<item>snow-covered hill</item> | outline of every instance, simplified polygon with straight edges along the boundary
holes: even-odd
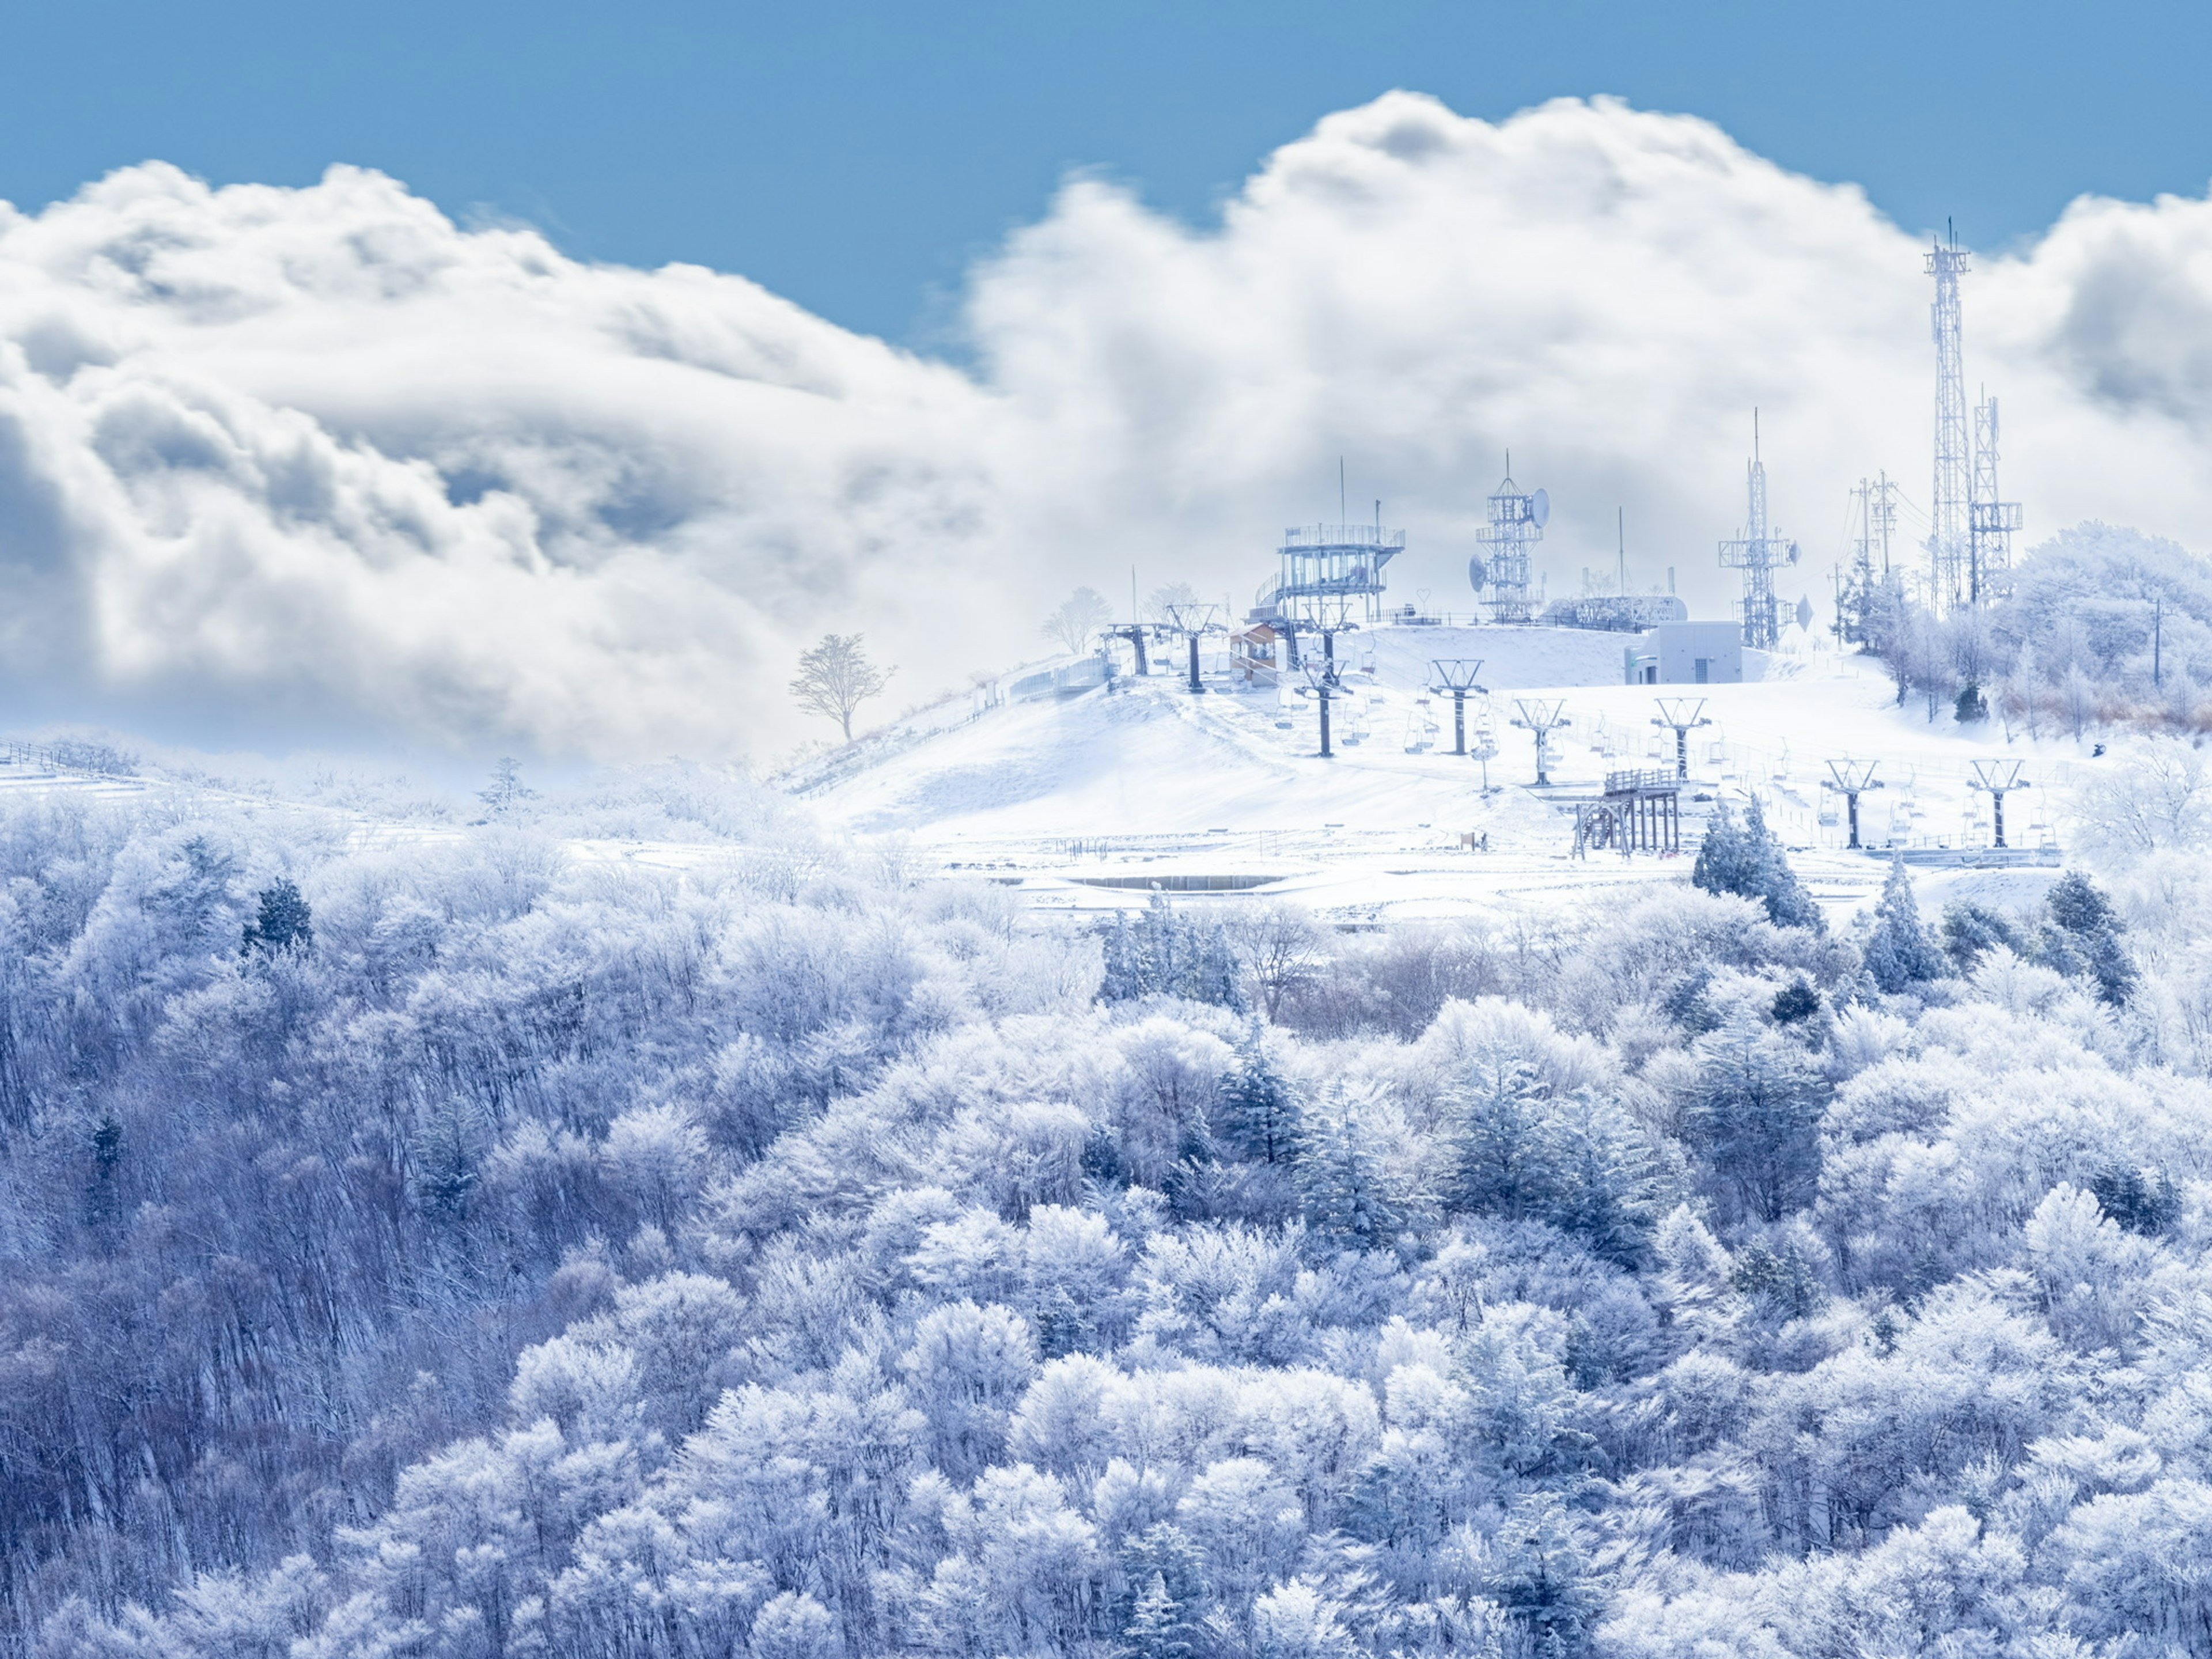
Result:
[[[856,835],[902,836],[945,866],[994,871],[1041,905],[1090,908],[1142,902],[1151,884],[1281,895],[1349,919],[1421,916],[1600,898],[1624,884],[1680,878],[1682,860],[1571,855],[1573,804],[1596,794],[1607,771],[1671,764],[1674,738],[1654,726],[1655,690],[1621,684],[1623,636],[1554,629],[1384,627],[1339,642],[1352,693],[1335,705],[1336,756],[1320,758],[1314,705],[1288,692],[1237,684],[1223,655],[1206,659],[1206,695],[1192,696],[1176,662],[1107,690],[991,708],[951,728],[883,742],[805,795],[818,812]],[[1988,799],[1971,788],[1971,762],[1991,755],[2022,760],[2032,789],[2008,802],[2008,838],[2014,848],[2051,844],[2049,806],[2077,751],[2071,742],[2034,742],[1897,704],[1880,663],[1844,656],[1793,630],[1792,650],[1751,660],[1754,679],[1741,685],[1660,688],[1666,696],[1704,696],[1709,725],[1693,734],[1686,854],[1714,799],[1757,796],[1826,902],[1846,913],[1869,896],[1884,872],[1879,860],[1846,851],[1838,797],[1820,787],[1831,758],[1874,759],[1884,787],[1863,798],[1864,840],[1929,851],[1989,846]],[[1470,745],[1487,736],[1498,752],[1486,765],[1453,755],[1450,700],[1427,693],[1433,658],[1480,658],[1486,696],[1469,699]],[[1570,726],[1555,736],[1550,789],[1534,789],[1533,738],[1511,725],[1521,698],[1562,697]],[[1966,877],[1983,891],[2037,889],[2045,877],[2033,871]],[[1932,870],[1922,880],[1939,889],[1962,878]]]

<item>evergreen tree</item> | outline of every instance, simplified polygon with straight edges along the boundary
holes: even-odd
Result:
[[[1778,1025],[1790,1025],[1809,1018],[1819,1012],[1820,1006],[1819,993],[1808,981],[1800,975],[1778,993],[1771,1006],[1771,1016]]]
[[[1116,1619],[1127,1645],[1120,1650],[1133,1659],[1188,1659],[1194,1650],[1206,1593],[1202,1553],[1182,1528],[1163,1521],[1128,1538],[1122,1546],[1120,1563],[1127,1588]]]
[[[1942,947],[1960,972],[1971,972],[1989,951],[2000,945],[2025,955],[2029,947],[2018,929],[2002,915],[1985,907],[1964,902],[1947,906],[1940,923]]]
[[[1947,961],[1921,921],[1909,875],[1901,855],[1893,860],[1891,871],[1876,908],[1875,927],[1865,951],[1864,965],[1880,989],[1892,995],[1947,975]]]
[[[1753,876],[1747,855],[1745,833],[1725,801],[1718,803],[1706,830],[1692,866],[1692,884],[1711,893],[1749,896],[1754,895]]]
[[[1707,830],[1692,869],[1692,883],[1705,891],[1759,899],[1775,925],[1825,932],[1825,920],[1790,865],[1785,849],[1764,821],[1763,811],[1755,797],[1748,804],[1741,824],[1723,804]]]
[[[1224,1083],[1221,1093],[1221,1110],[1226,1137],[1236,1152],[1245,1158],[1271,1164],[1289,1163],[1295,1151],[1300,1116],[1298,1103],[1289,1083],[1274,1066],[1266,1051],[1261,1028],[1255,1020],[1237,1051],[1237,1060]]]
[[[1735,1197],[1744,1212],[1771,1221],[1810,1199],[1820,1166],[1819,1128],[1826,1102],[1819,1074],[1803,1045],[1746,1016],[1696,1040],[1690,1053],[1698,1066],[1682,1112],[1682,1136],[1699,1156],[1715,1188]]]
[[[1516,1220],[1547,1213],[1559,1195],[1558,1176],[1561,1153],[1534,1071],[1522,1064],[1464,1097],[1459,1124],[1455,1180],[1449,1195],[1455,1208]]]
[[[1187,1659],[1193,1650],[1191,1638],[1195,1628],[1169,1589],[1164,1574],[1156,1572],[1136,1599],[1130,1617],[1121,1628],[1126,1644],[1121,1651],[1132,1659]]]
[[[259,893],[258,916],[243,931],[240,955],[271,954],[288,950],[305,951],[312,947],[313,938],[311,909],[297,885],[287,878]]]
[[[2174,1183],[2163,1172],[2110,1161],[2091,1175],[2087,1185],[2106,1215],[2126,1230],[2152,1237],[2169,1231],[2180,1215],[2181,1200]]]
[[[1102,933],[1105,970],[1100,994],[1107,1002],[1133,1000],[1150,996],[1172,996],[1241,1010],[1243,1006],[1235,955],[1219,923],[1197,921],[1179,914],[1163,891],[1155,891],[1143,915],[1133,925],[1126,916],[1117,915]]]
[[[2069,872],[2053,885],[2045,900],[2051,926],[2044,929],[2037,956],[2045,965],[2073,976],[2086,975],[2095,981],[2100,1000],[2115,1006],[2124,1002],[2134,988],[2137,973],[2118,937],[2123,927],[2106,896],[2078,872]]]
[[[1310,1118],[1300,1149],[1298,1175],[1306,1220],[1316,1238],[1338,1249],[1367,1250],[1394,1245],[1404,1222],[1399,1207],[1384,1189],[1381,1171],[1368,1146],[1357,1114],[1340,1101]]]

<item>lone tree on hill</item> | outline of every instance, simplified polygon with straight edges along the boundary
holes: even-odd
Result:
[[[495,763],[490,781],[485,788],[478,792],[478,798],[487,805],[493,817],[503,818],[507,817],[524,801],[536,798],[537,792],[521,783],[519,762],[513,757],[502,757]]]
[[[1071,654],[1082,653],[1091,635],[1112,619],[1112,609],[1106,600],[1093,589],[1083,586],[1047,617],[1042,630]]]
[[[800,654],[799,676],[790,684],[790,691],[804,709],[839,721],[845,740],[852,739],[852,719],[860,704],[883,691],[896,669],[879,669],[866,654],[861,635],[843,635],[831,633]]]

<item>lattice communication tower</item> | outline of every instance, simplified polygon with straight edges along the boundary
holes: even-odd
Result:
[[[1937,359],[1930,532],[1927,544],[1930,563],[1929,606],[1937,615],[1948,615],[1966,602],[1971,550],[1967,527],[1972,461],[1962,363],[1962,323],[1959,278],[1968,268],[1969,252],[1959,246],[1954,235],[1948,242],[1935,241],[1926,258],[1925,270],[1936,278],[1936,292],[1931,312],[1931,332]]]
[[[1933,490],[1929,540],[1929,607],[1939,616],[1988,605],[2005,598],[2009,590],[2011,537],[2023,526],[2021,504],[1998,499],[1999,418],[1996,399],[1985,396],[1972,411],[1971,430],[1964,388],[1962,314],[1959,278],[1968,268],[1969,253],[1952,237],[1932,244],[1924,267],[1937,283],[1930,323],[1937,358]]]
[[[1522,492],[1511,477],[1509,453],[1506,477],[1487,499],[1487,524],[1476,533],[1481,552],[1470,561],[1469,580],[1498,623],[1526,623],[1533,618],[1536,605],[1531,580],[1531,549],[1541,541],[1551,509],[1547,491]]]
[[[2022,504],[1999,501],[1997,478],[1999,417],[1997,399],[1986,396],[1975,408],[1972,494],[1969,505],[1968,601],[1977,606],[2006,596],[2010,590],[2011,535],[2023,526]]]
[[[1735,607],[1742,626],[1744,644],[1751,648],[1772,650],[1778,642],[1781,616],[1773,583],[1773,569],[1778,563],[1795,565],[1801,556],[1798,544],[1771,532],[1768,524],[1766,477],[1759,454],[1757,414],[1754,410],[1754,452],[1747,468],[1747,520],[1743,535],[1718,544],[1721,566],[1744,572],[1744,597]]]

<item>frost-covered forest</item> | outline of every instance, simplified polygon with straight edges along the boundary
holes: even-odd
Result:
[[[827,845],[741,781],[669,769],[568,802],[503,799],[493,823],[364,849],[309,813],[175,796],[15,805],[0,817],[0,1614],[12,1650],[64,1659],[221,1656],[1241,1656],[2212,1655],[2212,885],[2171,818],[2021,913],[1965,904],[1923,916],[1900,874],[1875,915],[1825,927],[1754,816],[1722,827],[1689,882],[1590,915],[1345,934],[1270,904],[1152,909],[1103,932],[1030,915],[988,882],[921,879],[897,851]],[[702,848],[681,873],[573,857],[562,837],[650,826]]]

